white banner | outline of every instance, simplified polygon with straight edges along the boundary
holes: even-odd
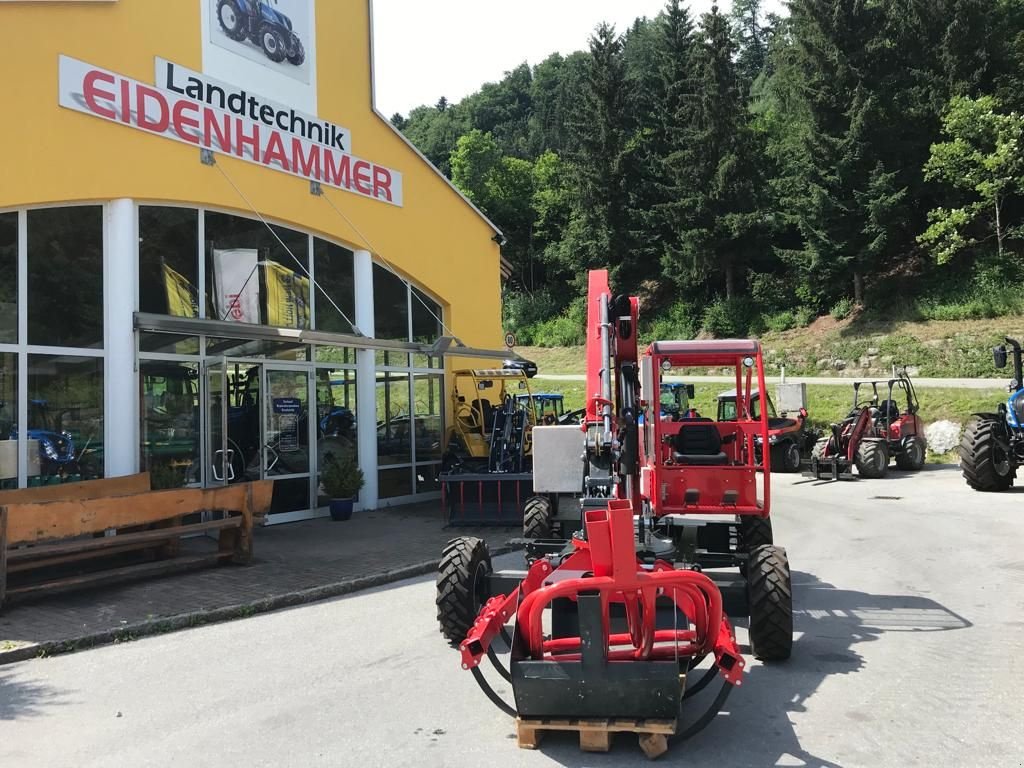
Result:
[[[214,278],[216,283],[215,304],[217,319],[245,323],[260,324],[260,278],[258,270],[258,251],[254,249],[214,249],[213,254]]]
[[[59,103],[63,107],[170,139],[267,167],[368,198],[398,206],[403,205],[403,190],[401,173],[290,132],[291,115],[287,115],[289,131],[267,125],[272,120],[260,121],[219,109],[185,95],[149,85],[65,56],[59,56]]]

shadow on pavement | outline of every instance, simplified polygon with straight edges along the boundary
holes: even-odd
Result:
[[[737,768],[800,765],[809,768],[835,768],[841,764],[803,749],[789,714],[805,712],[807,703],[827,678],[857,674],[867,665],[856,646],[878,640],[890,632],[941,632],[969,628],[972,623],[928,598],[906,595],[877,595],[838,588],[804,572],[793,572],[795,627],[798,637],[790,661],[765,665],[751,662],[740,688],[733,692],[719,716],[704,730],[686,742],[673,741],[662,760],[678,764]],[[618,736],[609,755],[580,753],[575,735],[550,733],[540,747],[546,756],[567,767],[648,765],[633,737]],[[683,728],[703,713],[719,688],[717,681],[683,707]],[[742,616],[735,588],[727,586],[725,594],[732,617]],[[868,713],[850,712],[847,716],[868,718]],[[745,618],[733,622],[743,628],[748,623]]]
[[[65,694],[44,684],[20,679],[15,669],[0,669],[0,722],[41,715],[45,708],[64,704]]]

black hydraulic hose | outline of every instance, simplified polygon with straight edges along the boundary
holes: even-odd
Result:
[[[713,664],[693,686],[688,686],[683,695],[683,700],[695,695],[701,691],[711,683],[713,679],[718,676],[718,670]]]
[[[497,694],[486,680],[478,667],[473,667],[471,670],[474,678],[481,689],[485,694],[498,708],[511,717],[516,718],[518,714],[515,709],[508,704]]]
[[[687,739],[698,733],[713,721],[721,709],[731,692],[733,685],[728,682],[724,682],[718,694],[708,710],[697,720],[684,730],[676,734],[673,738],[682,741]]]
[[[488,646],[487,655],[489,659],[502,678],[511,683],[511,676],[509,671],[502,663],[498,657],[492,646]]]
[[[512,645],[512,639],[508,632],[506,627],[502,626],[500,630],[500,636],[503,642],[505,643],[507,648],[511,649]]]

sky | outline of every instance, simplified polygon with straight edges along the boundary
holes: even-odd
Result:
[[[407,115],[410,109],[421,104],[435,104],[442,95],[454,103],[524,62],[535,65],[554,52],[566,54],[585,48],[591,32],[603,20],[614,24],[617,30],[624,31],[638,15],[652,17],[665,7],[665,0],[431,0],[373,0],[376,101],[378,110],[387,117],[398,111]],[[692,17],[709,10],[713,0],[689,0]],[[766,11],[780,11],[783,0],[765,0]],[[732,7],[730,0],[719,0],[722,10]]]

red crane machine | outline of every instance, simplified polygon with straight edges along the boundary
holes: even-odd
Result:
[[[589,274],[586,411],[582,424],[534,428],[535,491],[549,530],[563,535],[528,542],[526,571],[493,571],[485,542],[473,537],[456,538],[446,545],[437,578],[438,617],[443,635],[460,650],[463,669],[470,670],[490,700],[521,722],[539,718],[626,718],[672,721],[677,737],[691,736],[712,721],[734,686],[741,685],[745,664],[719,588],[704,570],[738,567],[745,578],[752,655],[767,662],[789,658],[792,644],[791,576],[785,550],[774,545],[770,517],[769,451],[756,451],[756,443],[768,444],[767,408],[752,416],[751,393],[766,391],[760,345],[752,340],[656,341],[640,355],[637,341],[638,299],[612,295],[604,269]],[[678,369],[735,369],[737,418],[721,422],[688,414],[660,415],[660,377]],[[682,728],[681,704],[718,677],[723,684],[705,713]],[[511,685],[514,705],[498,696],[479,668],[485,655]],[[707,657],[712,664],[695,683],[686,679]],[[497,646],[509,652],[507,666],[498,654]]]

